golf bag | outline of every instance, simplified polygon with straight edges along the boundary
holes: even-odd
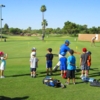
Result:
[[[96,79],[83,76],[82,78],[81,78],[83,82],[94,82]]]
[[[90,86],[100,87],[100,81],[98,80],[94,80],[96,81],[90,82]]]
[[[65,86],[59,81],[61,80],[54,79],[47,76],[47,78],[46,76],[43,80],[43,84],[46,84],[47,86],[56,87],[60,87],[64,88]]]

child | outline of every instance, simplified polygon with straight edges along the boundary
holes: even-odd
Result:
[[[49,75],[49,71],[51,76],[52,74],[52,61],[53,59],[52,48],[48,48],[47,50],[48,52],[45,57],[46,57],[46,65],[47,71],[47,75]]]
[[[67,59],[67,80],[66,84],[68,85],[70,82],[71,77],[74,85],[75,83],[75,77],[76,63],[76,59],[74,55],[73,56],[74,52],[71,48],[69,51],[69,57]]]
[[[66,53],[65,52],[61,52],[62,57],[59,59],[60,63],[61,76],[66,78],[67,74],[66,76],[67,70],[67,58],[65,56]]]
[[[35,51],[36,54],[36,48],[34,47],[33,46],[32,51],[30,55],[30,58],[32,58]]]
[[[80,75],[81,79],[84,75],[85,72],[85,77],[88,77],[88,64],[87,66],[88,58],[88,53],[86,53],[87,51],[87,49],[85,48],[82,49],[83,53],[81,54],[80,61],[81,71],[82,69],[81,73],[81,77]]]
[[[36,52],[31,53],[33,54],[31,58],[30,59],[30,67],[31,73],[31,77],[34,77],[35,79],[36,75],[36,70],[38,66],[38,59],[36,57]]]
[[[89,73],[89,72],[91,64],[91,54],[93,54],[89,51],[87,52],[88,54],[88,59],[87,63],[88,67],[88,75]]]
[[[8,56],[6,53],[5,56],[3,52],[0,52],[1,65],[0,66],[1,74],[1,78],[6,78],[4,76],[4,72],[6,64],[6,60]]]

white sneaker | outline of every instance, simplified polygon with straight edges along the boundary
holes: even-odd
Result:
[[[84,76],[82,75],[79,77],[82,78]]]
[[[0,78],[4,78],[6,77],[2,76]]]

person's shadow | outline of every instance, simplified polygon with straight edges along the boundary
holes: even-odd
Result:
[[[29,98],[29,96],[22,97],[18,97],[12,98],[4,96],[0,96],[0,100],[25,100]]]

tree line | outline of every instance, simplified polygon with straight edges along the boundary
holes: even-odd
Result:
[[[88,28],[88,26],[86,24],[84,25],[77,24],[70,21],[68,21],[64,22],[64,24],[63,28],[58,27],[56,28],[46,28],[46,25],[47,27],[49,23],[48,23],[46,19],[44,19],[44,13],[47,9],[45,5],[43,5],[40,7],[40,11],[42,12],[42,22],[40,22],[42,26],[41,29],[33,29],[30,27],[26,28],[28,29],[12,28],[14,27],[10,28],[9,29],[9,25],[6,23],[2,29],[2,33],[4,34],[15,35],[21,35],[21,34],[23,35],[27,33],[31,35],[32,34],[43,34],[45,37],[45,33],[46,35],[53,34],[60,34],[73,35],[75,36],[79,34],[85,34],[83,33],[87,34],[85,33],[90,34],[99,34],[100,32],[100,26],[96,27],[95,26],[90,28]],[[1,27],[0,30],[1,32]]]
[[[65,21],[63,28],[58,27],[56,28],[45,28],[45,34],[63,34],[72,35],[76,35],[80,33],[81,35],[81,33],[84,34],[84,33],[91,34],[96,34],[94,33],[99,34],[100,34],[100,25],[99,27],[95,27],[95,26],[91,28],[88,28],[87,25],[81,25],[68,21],[66,23]],[[37,34],[42,34],[43,33],[42,30],[43,32],[42,28],[40,29],[32,29],[31,27],[27,27],[29,28],[22,30],[24,29],[15,28],[11,27],[13,28],[9,28],[8,24],[5,24],[3,28],[2,27],[2,32],[3,34],[7,34],[11,35],[10,34],[16,35],[20,35],[22,33],[26,34],[24,33]]]

